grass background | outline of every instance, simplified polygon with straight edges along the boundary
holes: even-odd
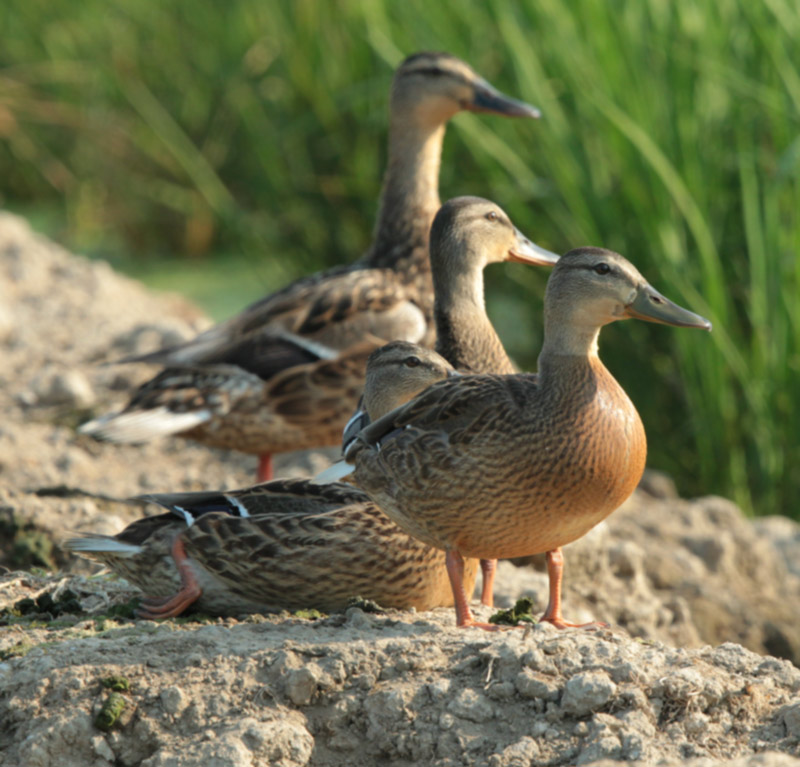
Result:
[[[610,326],[601,340],[603,358],[640,408],[650,439],[650,465],[673,473],[683,493],[722,493],[758,514],[783,513],[800,519],[794,500],[800,492],[800,65],[800,6],[792,0],[619,0],[522,0],[515,2],[348,0],[326,3],[309,0],[163,0],[11,0],[0,7],[0,202],[75,250],[104,258],[156,286],[184,290],[221,318],[300,274],[358,257],[369,241],[385,154],[386,101],[392,70],[405,55],[421,49],[447,50],[464,58],[499,88],[539,106],[545,115],[539,124],[460,114],[447,135],[441,182],[442,197],[474,193],[497,200],[528,235],[556,251],[583,244],[602,245],[626,254],[660,291],[715,322],[712,335],[633,322]],[[530,369],[541,341],[541,298],[546,274],[509,266],[489,273],[489,310],[511,353]]]

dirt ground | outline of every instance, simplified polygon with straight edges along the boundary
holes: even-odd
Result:
[[[732,503],[720,498],[679,499],[669,479],[652,471],[628,503],[582,540],[565,549],[565,612],[570,620],[605,620],[611,630],[558,632],[542,624],[492,635],[454,629],[452,611],[367,613],[358,608],[313,621],[287,615],[152,622],[131,619],[125,607],[136,590],[61,550],[57,543],[73,530],[113,534],[143,513],[124,499],[142,492],[243,487],[255,476],[255,459],[168,440],[142,446],[103,445],[75,433],[77,424],[124,401],[126,392],[152,370],[101,363],[196,333],[208,321],[180,297],[158,296],[100,263],[86,261],[31,233],[22,219],[0,213],[0,598],[0,766],[120,765],[146,767],[300,765],[464,765],[671,764],[800,765],[800,585],[800,526],[782,517],[748,521]],[[496,591],[501,606],[527,594],[541,610],[546,602],[546,578],[537,559],[523,566],[501,562]],[[327,466],[330,452],[281,456],[276,473],[306,475]],[[38,601],[22,617],[6,612],[26,597]]]

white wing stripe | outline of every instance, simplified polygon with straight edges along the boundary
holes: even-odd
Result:
[[[233,496],[227,495],[222,495],[226,500],[239,511],[241,517],[245,518],[250,517],[250,513],[248,510],[238,499]]]

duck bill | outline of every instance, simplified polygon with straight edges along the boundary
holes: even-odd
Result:
[[[559,259],[558,255],[550,251],[535,244],[522,234],[519,230],[515,228],[516,241],[508,253],[508,260],[532,265],[543,266],[552,266],[556,264]]]
[[[657,323],[681,327],[691,327],[704,329],[709,331],[713,328],[711,322],[703,317],[685,309],[679,306],[662,295],[648,284],[639,288],[633,301],[625,309],[625,316]]]
[[[526,103],[512,98],[504,94],[485,81],[480,79],[476,84],[472,103],[465,106],[468,110],[476,112],[489,112],[511,117],[521,117],[538,119],[542,114],[538,109]]]

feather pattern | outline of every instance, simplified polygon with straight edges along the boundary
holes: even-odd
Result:
[[[451,602],[444,554],[416,541],[393,524],[364,493],[347,484],[316,485],[306,480],[283,480],[236,491],[150,494],[139,498],[167,509],[167,513],[138,520],[115,537],[90,536],[69,541],[67,547],[105,563],[149,594],[143,617],[164,617],[163,605],[151,601],[160,597],[170,602],[168,614],[175,615],[197,598],[203,611],[221,614],[315,607],[330,610],[343,608],[351,597],[362,596],[390,607],[426,609]],[[364,401],[372,416],[379,417],[453,371],[434,351],[404,342],[392,342],[370,355]],[[476,562],[466,564],[468,583],[475,583]]]
[[[629,497],[643,473],[646,454],[645,432],[634,405],[597,356],[597,339],[601,326],[630,316],[675,325],[710,328],[709,322],[675,305],[653,290],[629,262],[615,252],[583,247],[562,257],[549,280],[545,302],[545,339],[537,375],[465,376],[436,383],[410,402],[376,420],[357,437],[347,456],[355,464],[355,480],[401,528],[428,544],[468,557],[507,558],[554,551],[585,534]],[[459,626],[473,623],[464,602],[458,612]],[[565,626],[559,608],[545,618]]]
[[[166,369],[134,394],[132,401],[121,413],[84,427],[85,432],[126,442],[129,432],[109,424],[116,419],[129,419],[133,412],[154,410],[153,421],[194,410],[210,413],[201,422],[179,431],[167,425],[151,433],[174,433],[206,444],[262,455],[336,443],[362,391],[366,359],[362,345],[366,337],[376,339],[372,349],[386,341],[398,339],[430,345],[434,342],[433,287],[428,252],[429,227],[439,206],[438,177],[446,121],[463,109],[520,117],[538,117],[538,111],[495,91],[465,63],[447,54],[423,53],[410,57],[398,68],[393,82],[390,114],[389,159],[382,190],[380,211],[372,246],[362,259],[297,281],[248,307],[240,314],[183,344],[124,360],[165,364]],[[217,365],[233,366],[236,371],[220,378]],[[293,397],[280,399],[290,377]],[[196,366],[196,372],[188,375],[184,365]]]
[[[277,480],[237,492],[157,494],[142,497],[171,511],[135,522],[114,538],[92,535],[67,541],[68,549],[102,562],[153,597],[169,596],[182,586],[170,553],[176,536],[181,538],[191,568],[204,584],[197,606],[203,611],[221,615],[311,607],[330,611],[344,608],[352,596],[372,599],[386,607],[427,609],[452,603],[443,552],[426,546],[403,532],[361,491],[346,484],[315,485],[307,480]],[[474,585],[478,562],[468,562],[467,581]],[[187,527],[184,511],[194,517],[194,523]]]

